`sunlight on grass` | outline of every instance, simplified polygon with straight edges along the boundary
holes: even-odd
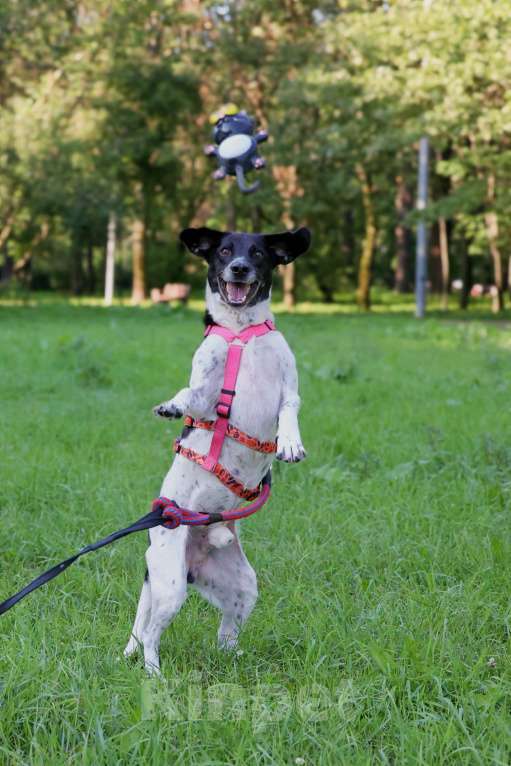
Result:
[[[99,296],[73,297],[51,293],[27,293],[22,295],[0,296],[0,307],[29,307],[59,305],[66,305],[76,307],[84,307],[105,308],[103,298]],[[473,300],[467,312],[460,310],[457,295],[450,296],[447,310],[442,308],[440,297],[435,295],[428,297],[427,312],[448,319],[454,315],[468,319],[481,318],[504,321],[511,321],[511,310],[507,309],[499,315],[492,314],[490,298],[484,296]],[[294,314],[343,315],[365,315],[357,306],[353,294],[342,294],[335,303],[326,303],[319,301],[298,301],[292,311],[286,308],[277,292],[271,308],[275,314],[289,313]],[[373,292],[373,303],[369,314],[407,314],[414,317],[415,305],[413,294],[398,294],[392,291],[375,288]],[[205,309],[204,298],[194,296],[187,302],[187,309],[203,313]],[[149,299],[136,308],[142,309],[173,310],[181,308],[178,304],[155,306]],[[114,298],[113,307],[132,308],[131,297],[126,296]]]

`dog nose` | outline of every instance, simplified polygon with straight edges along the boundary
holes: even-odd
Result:
[[[232,272],[234,276],[239,277],[246,277],[249,272],[249,266],[241,262],[233,262],[230,267]]]

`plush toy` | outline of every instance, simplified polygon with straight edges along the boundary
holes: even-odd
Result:
[[[267,131],[259,131],[254,134],[255,126],[254,120],[244,111],[239,111],[234,104],[228,104],[212,115],[210,121],[213,126],[213,138],[215,143],[205,147],[205,154],[216,158],[220,167],[212,175],[217,180],[225,179],[226,175],[236,176],[239,188],[244,193],[254,192],[259,186],[259,180],[250,186],[246,184],[245,174],[254,169],[261,169],[266,165],[265,160],[258,155],[258,144],[268,139]]]

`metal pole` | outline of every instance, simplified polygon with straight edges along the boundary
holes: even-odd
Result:
[[[417,230],[416,257],[416,277],[415,281],[416,297],[416,318],[424,318],[426,307],[427,280],[428,272],[427,266],[428,254],[428,236],[427,227],[425,222],[422,218],[418,223]],[[428,195],[429,151],[429,139],[426,137],[421,137],[419,147],[419,170],[418,179],[417,210],[422,211],[426,208]]]
[[[111,306],[113,301],[114,289],[115,256],[116,242],[116,218],[115,214],[112,210],[109,215],[107,234],[106,266],[105,271],[105,282],[104,305]]]

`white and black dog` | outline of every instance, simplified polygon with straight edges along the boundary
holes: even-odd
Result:
[[[149,672],[159,672],[159,645],[162,632],[176,614],[185,600],[189,583],[223,613],[218,635],[219,646],[229,649],[235,648],[240,629],[252,611],[257,597],[256,576],[243,551],[234,522],[168,530],[161,526],[151,530],[149,547],[146,554],[147,570],[130,639],[124,653],[129,657],[141,644],[144,648],[145,664]],[[232,425],[264,441],[277,440],[276,454],[263,454],[227,438],[222,447],[222,464],[247,487],[256,487],[268,471],[274,457],[289,463],[301,461],[306,454],[301,441],[297,417],[300,403],[295,359],[283,336],[276,331],[249,340],[244,350],[230,416]],[[246,328],[272,319],[270,308],[272,273],[276,265],[289,263],[308,250],[311,232],[305,228],[273,235],[217,232],[206,228],[184,229],[179,238],[190,251],[206,260],[209,266],[206,290],[207,321],[238,333]],[[189,386],[153,410],[155,414],[168,418],[190,417],[213,420],[223,381],[227,344],[219,335],[208,335],[195,352]],[[198,511],[217,512],[238,508],[243,502],[210,472],[177,454],[162,486],[161,495],[175,500],[178,505]],[[188,428],[183,443],[201,453],[207,453],[212,439],[211,432]]]

